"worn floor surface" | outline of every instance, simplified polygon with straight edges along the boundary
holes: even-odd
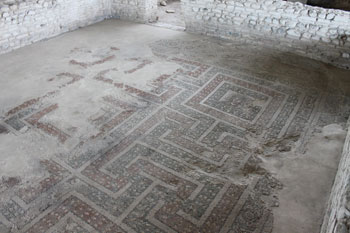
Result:
[[[339,158],[343,136],[331,137],[323,132],[329,128],[341,131],[349,115],[349,73],[308,59],[238,42],[228,42],[150,26],[110,20],[0,56],[0,177],[0,232],[219,232],[282,232],[317,232]],[[328,146],[331,157],[319,150],[309,149],[309,141],[321,136],[321,145],[327,145],[333,137],[339,139],[334,147]],[[311,204],[299,206],[302,201]],[[278,165],[271,161],[275,156]]]

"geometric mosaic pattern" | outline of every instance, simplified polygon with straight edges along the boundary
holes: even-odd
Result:
[[[0,125],[1,133],[11,132],[15,133],[26,127],[56,139],[62,145],[73,142],[75,131],[52,123],[47,119],[61,109],[59,93],[85,79],[115,88],[137,100],[133,103],[107,95],[98,100],[101,106],[99,110],[85,119],[99,130],[80,138],[72,144],[70,153],[42,161],[41,165],[48,173],[41,181],[27,185],[15,180],[3,180],[0,187],[0,196],[12,196],[0,203],[0,232],[151,232],[235,232],[267,233],[272,231],[273,216],[269,204],[260,197],[269,195],[277,188],[281,188],[281,184],[268,174],[256,175],[245,183],[238,183],[219,172],[229,159],[232,167],[238,171],[245,169],[249,164],[257,162],[251,142],[252,138],[261,144],[275,138],[281,138],[291,135],[299,135],[298,147],[301,151],[310,134],[319,126],[335,122],[346,106],[344,100],[316,88],[292,88],[287,85],[275,82],[273,78],[263,79],[166,54],[156,54],[167,61],[177,64],[182,67],[174,72],[155,77],[148,83],[151,89],[144,90],[114,79],[112,73],[118,69],[113,65],[120,49],[111,46],[101,59],[82,61],[72,55],[71,65],[83,71],[92,67],[101,67],[100,71],[91,75],[63,72],[47,81],[60,80],[61,86],[45,95],[28,100],[8,111]],[[151,58],[135,58],[131,61],[138,63],[134,68],[123,70],[126,76],[142,70],[153,62]],[[330,103],[326,99],[336,100]]]

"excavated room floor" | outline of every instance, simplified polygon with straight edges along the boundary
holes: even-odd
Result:
[[[350,105],[349,90],[350,85],[349,72],[305,58],[246,43],[220,40],[156,27],[113,20],[109,20],[45,41],[0,56],[0,232],[151,232],[200,232],[269,233],[318,232],[341,152]]]

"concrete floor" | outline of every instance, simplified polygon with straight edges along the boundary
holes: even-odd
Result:
[[[312,60],[258,46],[233,41],[229,42],[151,26],[109,20],[47,41],[31,45],[0,57],[0,177],[0,232],[236,232],[276,232],[280,233],[307,232],[318,232],[326,202],[335,174],[345,133],[344,129],[350,110],[350,73]]]

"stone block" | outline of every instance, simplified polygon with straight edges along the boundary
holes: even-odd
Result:
[[[5,18],[9,17],[10,16],[8,12],[4,12],[3,14],[2,12],[2,17]]]
[[[300,38],[301,34],[299,31],[293,29],[289,29],[288,31],[287,29],[287,35],[288,35],[295,38]]]
[[[335,14],[333,13],[329,13],[326,15],[326,19],[331,20],[333,20],[335,18]]]
[[[350,16],[348,15],[336,15],[333,20],[336,22],[341,23],[345,23],[349,24],[350,22]]]

